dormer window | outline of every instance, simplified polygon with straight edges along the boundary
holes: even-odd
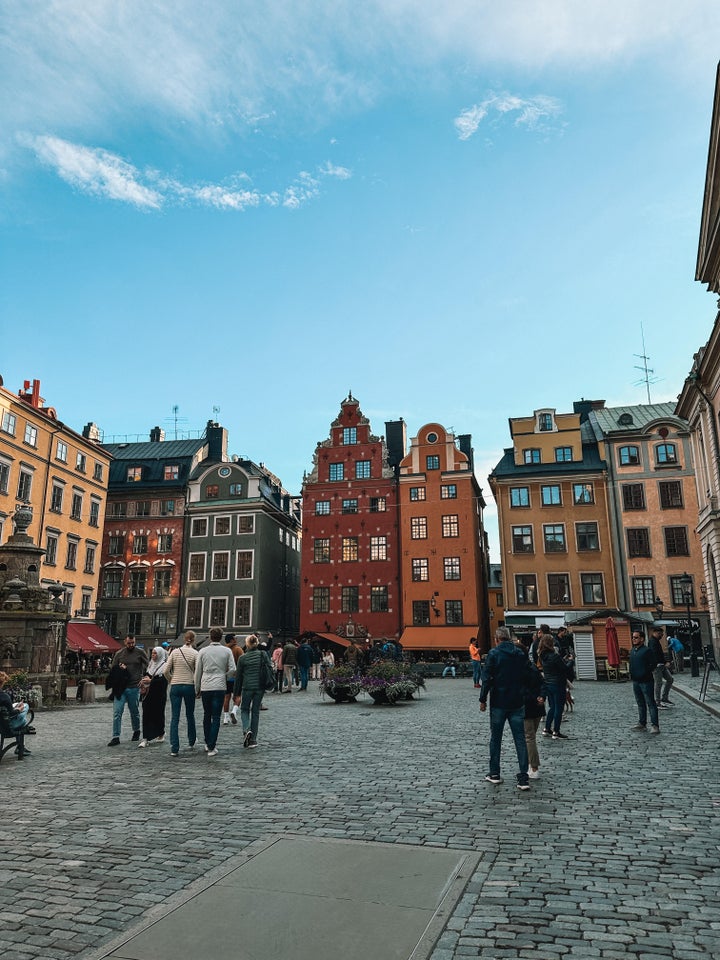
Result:
[[[536,411],[536,432],[551,432],[556,429],[554,417],[554,411]]]

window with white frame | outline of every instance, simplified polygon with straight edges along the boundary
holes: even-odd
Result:
[[[67,443],[58,439],[56,447],[56,458],[59,462],[67,463],[68,455],[68,448]]]

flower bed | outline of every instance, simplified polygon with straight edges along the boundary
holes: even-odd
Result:
[[[337,703],[354,701],[361,689],[360,677],[356,675],[354,666],[349,665],[343,665],[329,669],[320,683],[321,692],[327,695]]]
[[[424,686],[424,682],[421,676],[410,671],[404,663],[395,661],[380,661],[369,666],[360,679],[361,688],[370,695],[375,703],[386,703],[391,704],[403,699],[411,699],[420,686]]]

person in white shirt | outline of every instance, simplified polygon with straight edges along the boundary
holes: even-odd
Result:
[[[220,727],[223,703],[226,691],[227,683],[235,674],[235,661],[231,650],[222,644],[222,630],[214,626],[210,631],[210,643],[199,652],[194,677],[196,695],[201,697],[203,705],[203,728],[205,740],[205,748],[210,758],[216,756],[218,751],[216,746]]]

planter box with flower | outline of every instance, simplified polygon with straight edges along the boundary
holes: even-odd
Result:
[[[328,669],[320,684],[321,691],[337,703],[346,702],[354,702],[361,689],[361,678],[357,675],[354,667],[350,665],[343,665]]]
[[[379,661],[369,666],[360,679],[361,688],[377,703],[393,704],[399,700],[410,700],[419,688],[425,685],[421,675],[410,671],[406,665],[401,662],[391,661]]]
[[[5,686],[5,690],[10,696],[13,702],[23,701],[33,708],[37,707],[37,692],[31,685],[30,676],[25,672],[21,671],[17,671],[9,675],[9,679]]]

